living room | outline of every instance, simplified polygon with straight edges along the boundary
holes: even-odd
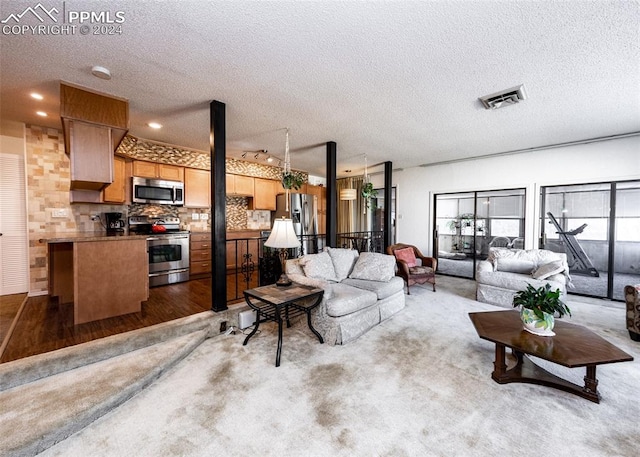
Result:
[[[78,22],[75,35],[35,35],[14,25],[2,36],[2,136],[11,136],[4,122],[20,124],[22,142],[35,158],[43,144],[24,138],[30,127],[42,128],[44,142],[53,142],[64,158],[59,117],[58,90],[60,79],[131,101],[131,133],[141,138],[209,153],[209,101],[221,100],[227,104],[227,157],[284,160],[285,130],[290,131],[292,167],[322,177],[326,172],[325,142],[337,142],[337,177],[362,176],[366,160],[374,187],[385,187],[380,163],[393,162],[395,239],[442,258],[455,251],[439,240],[439,198],[455,194],[476,196],[515,189],[522,193],[521,223],[509,239],[525,249],[539,249],[542,229],[551,237],[543,192],[556,187],[615,185],[607,203],[625,186],[636,192],[640,184],[640,58],[638,48],[640,12],[638,1],[588,2],[250,2],[91,2],[96,12],[109,10],[114,29],[123,17],[121,35],[81,36]],[[198,316],[187,322],[197,331],[170,338],[153,336],[157,345],[132,350],[139,338],[120,336],[113,347],[98,341],[84,358],[125,345],[130,351],[56,375],[55,385],[37,382],[4,390],[1,429],[17,455],[215,455],[461,455],[538,454],[636,455],[640,450],[635,438],[640,348],[628,338],[618,284],[593,297],[570,294],[568,300],[573,316],[565,321],[584,326],[635,357],[636,361],[598,367],[600,404],[543,386],[499,385],[490,378],[495,347],[477,336],[468,314],[497,308],[476,300],[474,279],[438,274],[435,294],[429,286],[413,286],[404,309],[345,346],[320,344],[301,321],[284,330],[281,367],[273,367],[278,328],[266,323],[245,347],[243,333],[219,334],[220,323],[231,314],[213,314],[206,328]],[[489,111],[478,98],[524,84],[527,96]],[[29,208],[29,219],[46,213],[47,223],[74,226],[73,215],[52,216],[53,211],[69,207],[68,200],[59,207]],[[34,1],[3,2],[2,21],[36,7]],[[585,368],[559,368],[557,374],[580,384]],[[57,173],[55,161],[24,179],[47,181],[47,173]],[[90,73],[95,65],[110,69],[111,80]],[[62,2],[42,1],[40,8],[62,10]],[[598,267],[602,278],[616,272],[615,264]],[[40,106],[28,96],[32,90],[45,93]],[[25,371],[38,370],[41,359],[20,365]],[[78,11],[83,3],[66,1],[67,11]],[[27,257],[28,267],[46,269],[46,265]],[[150,130],[151,120],[161,120],[162,130]],[[624,217],[640,218],[637,206]],[[482,259],[470,244],[472,262]],[[36,109],[49,112],[47,119],[33,113]],[[26,14],[24,21],[42,22]],[[579,227],[570,220],[567,231]],[[640,268],[634,261],[624,268]]]

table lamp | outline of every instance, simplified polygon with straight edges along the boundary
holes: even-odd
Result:
[[[296,248],[300,246],[300,242],[295,232],[293,224],[291,219],[287,219],[283,218],[275,220],[270,234],[267,240],[264,244],[265,247],[280,249],[279,254],[279,258],[281,263],[282,273],[276,284],[278,286],[287,286],[291,285],[291,281],[286,274],[286,262],[288,255],[287,248]]]

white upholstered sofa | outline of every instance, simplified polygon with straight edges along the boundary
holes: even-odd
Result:
[[[525,250],[502,248],[490,248],[488,258],[478,263],[476,269],[476,299],[481,302],[511,308],[514,295],[519,291],[526,289],[528,283],[537,288],[549,283],[553,290],[560,289],[562,301],[566,298],[566,290],[570,280],[566,254],[543,250]]]
[[[321,304],[312,311],[312,324],[322,335],[326,343],[332,345],[349,343],[405,307],[404,281],[395,274],[395,257],[384,254],[365,252],[359,254],[355,249],[327,248],[323,252],[287,260],[286,272],[291,281],[322,288],[325,292]]]

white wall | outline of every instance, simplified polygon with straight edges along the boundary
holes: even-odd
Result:
[[[424,252],[432,254],[433,212],[434,195],[439,193],[516,188],[525,188],[527,192],[525,214],[526,220],[525,249],[537,247],[540,186],[603,182],[640,179],[640,135],[624,138],[523,153],[424,167],[416,167],[393,172],[393,184],[397,189],[397,241],[405,243],[414,244]],[[380,188],[383,183],[383,174],[374,176],[374,184]]]

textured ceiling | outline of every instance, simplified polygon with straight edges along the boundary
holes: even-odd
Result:
[[[365,154],[370,165],[389,160],[399,168],[640,131],[640,7],[638,1],[490,1],[373,2],[119,1],[39,0],[43,7],[100,12],[124,12],[121,35],[101,36],[75,34],[65,36],[1,35],[0,105],[2,119],[58,127],[58,89],[60,79],[130,100],[131,133],[139,137],[208,151],[210,100],[226,102],[227,156],[239,156],[243,150],[266,150],[282,158],[284,151],[284,127],[290,128],[293,167],[325,176],[325,142],[337,141],[339,176],[348,168],[361,173]],[[529,98],[517,105],[491,111],[483,109],[478,97],[524,83]],[[0,19],[16,25],[8,16],[38,4],[38,0],[1,2]],[[108,82],[90,75],[93,64],[108,67],[114,77]],[[37,103],[27,95],[34,90],[45,94],[45,100]],[[40,24],[36,18],[25,14],[19,24]],[[156,132],[145,126],[151,119],[165,126]],[[39,108],[51,113],[45,121],[33,114]]]

